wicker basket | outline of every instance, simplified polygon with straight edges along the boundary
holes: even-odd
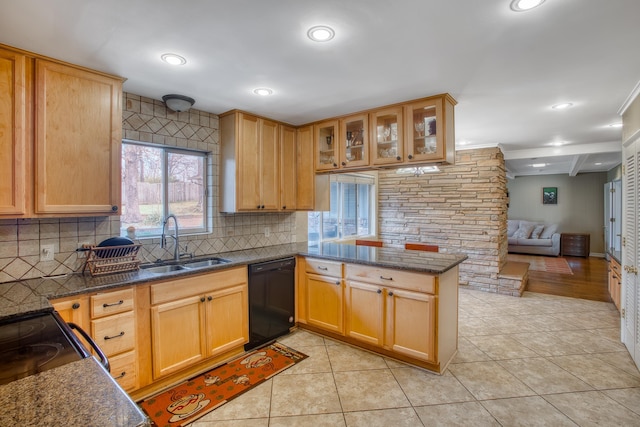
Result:
[[[132,245],[99,247],[95,246],[87,246],[84,248],[88,249],[86,262],[82,273],[88,268],[92,276],[95,276],[121,272],[139,270],[140,260],[137,259],[138,252],[142,244],[134,244]]]

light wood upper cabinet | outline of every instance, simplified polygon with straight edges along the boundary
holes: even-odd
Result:
[[[316,171],[324,171],[337,170],[339,167],[339,152],[337,148],[339,138],[337,138],[338,132],[338,120],[330,120],[324,122],[316,123],[314,126],[315,137],[314,138],[316,150],[315,158],[316,160]]]
[[[7,50],[0,49],[0,102],[0,215],[11,215],[20,216],[26,214],[26,195],[25,188],[27,177],[27,151],[30,140],[27,133],[28,123],[28,115],[30,103],[29,90],[27,76],[27,56]]]
[[[314,159],[314,145],[313,141],[314,133],[314,127],[311,125],[296,129],[297,144],[296,147],[296,208],[299,210],[315,210],[315,182]]]
[[[376,165],[389,165],[401,163],[405,160],[403,138],[404,133],[403,108],[399,106],[376,110],[370,114],[370,142],[371,164]]]
[[[280,206],[283,211],[287,210],[292,211],[297,208],[297,196],[298,174],[297,160],[298,159],[296,133],[296,129],[292,127],[280,125],[280,145],[279,149],[280,157]]]
[[[454,164],[455,158],[454,108],[456,102],[448,93],[382,107],[351,115],[315,123],[316,133],[316,172],[362,170],[406,165],[415,166],[431,164]]]
[[[280,209],[280,131],[278,123],[238,111],[232,111],[221,116],[220,122],[222,146],[221,177],[222,184],[220,190],[222,212],[252,211],[276,211]]]
[[[339,126],[340,138],[338,139],[340,164],[340,168],[352,168],[366,166],[369,164],[369,139],[368,114],[364,113],[345,117],[339,120]]]
[[[120,155],[122,124],[122,79],[117,77],[67,64],[14,48],[0,47],[0,217],[50,217],[106,215],[120,213]]]
[[[35,120],[35,184],[36,194],[35,213],[40,214],[99,214],[120,213],[121,154],[122,110],[121,102],[122,84],[121,80],[88,71],[36,58]]]

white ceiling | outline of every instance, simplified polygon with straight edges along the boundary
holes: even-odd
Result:
[[[456,98],[456,149],[501,146],[511,175],[605,171],[620,163],[621,129],[606,126],[622,120],[617,113],[640,79],[640,0],[547,0],[541,7],[517,14],[509,9],[510,0],[186,0],[0,0],[0,43],[6,44],[127,78],[123,90],[156,99],[172,92],[196,98],[195,108],[218,114],[235,107],[296,125],[379,106],[446,92]],[[336,38],[326,43],[313,43],[305,36],[309,27],[324,24],[335,28]],[[176,68],[160,61],[161,53],[180,53],[189,63]],[[258,87],[272,87],[274,95],[262,98],[251,92]],[[575,106],[565,111],[551,110],[551,104],[571,101]],[[531,163],[550,163],[542,170],[531,168]],[[567,141],[561,148],[548,145],[553,141]]]

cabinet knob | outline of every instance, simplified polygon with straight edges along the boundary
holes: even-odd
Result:
[[[286,210],[286,205],[281,208],[284,210]]]
[[[113,205],[111,208],[111,209],[113,212],[117,212],[118,210],[118,206]]]
[[[75,303],[72,305],[72,309],[78,309],[80,308],[80,304],[79,303]]]
[[[381,294],[382,292],[381,288],[380,290],[379,288],[377,291],[377,294]]]
[[[266,207],[263,205],[261,205],[261,209],[264,209]]]
[[[201,297],[200,300],[201,302],[205,302],[205,297]]]
[[[341,162],[342,166],[346,166],[346,162],[342,162],[342,164]]]
[[[260,205],[257,205],[257,209],[260,209],[261,208]]]
[[[388,291],[388,296],[393,296],[394,294],[391,290],[389,293]]]
[[[409,154],[408,157],[408,159],[413,159],[413,155]]]
[[[333,163],[333,166],[336,167],[338,166],[337,163]]]
[[[335,284],[339,286],[340,285],[340,281],[336,281]]]
[[[213,297],[212,296],[208,296],[207,299],[208,301],[212,301]]]
[[[397,161],[400,161],[401,159],[400,155],[399,157],[398,155],[396,158]]]

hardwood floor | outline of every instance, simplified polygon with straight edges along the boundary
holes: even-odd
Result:
[[[608,290],[607,279],[608,281],[607,261],[603,258],[590,257],[588,258],[564,256],[573,271],[573,275],[529,270],[529,280],[525,290],[533,292],[578,298],[599,301],[611,301]]]

